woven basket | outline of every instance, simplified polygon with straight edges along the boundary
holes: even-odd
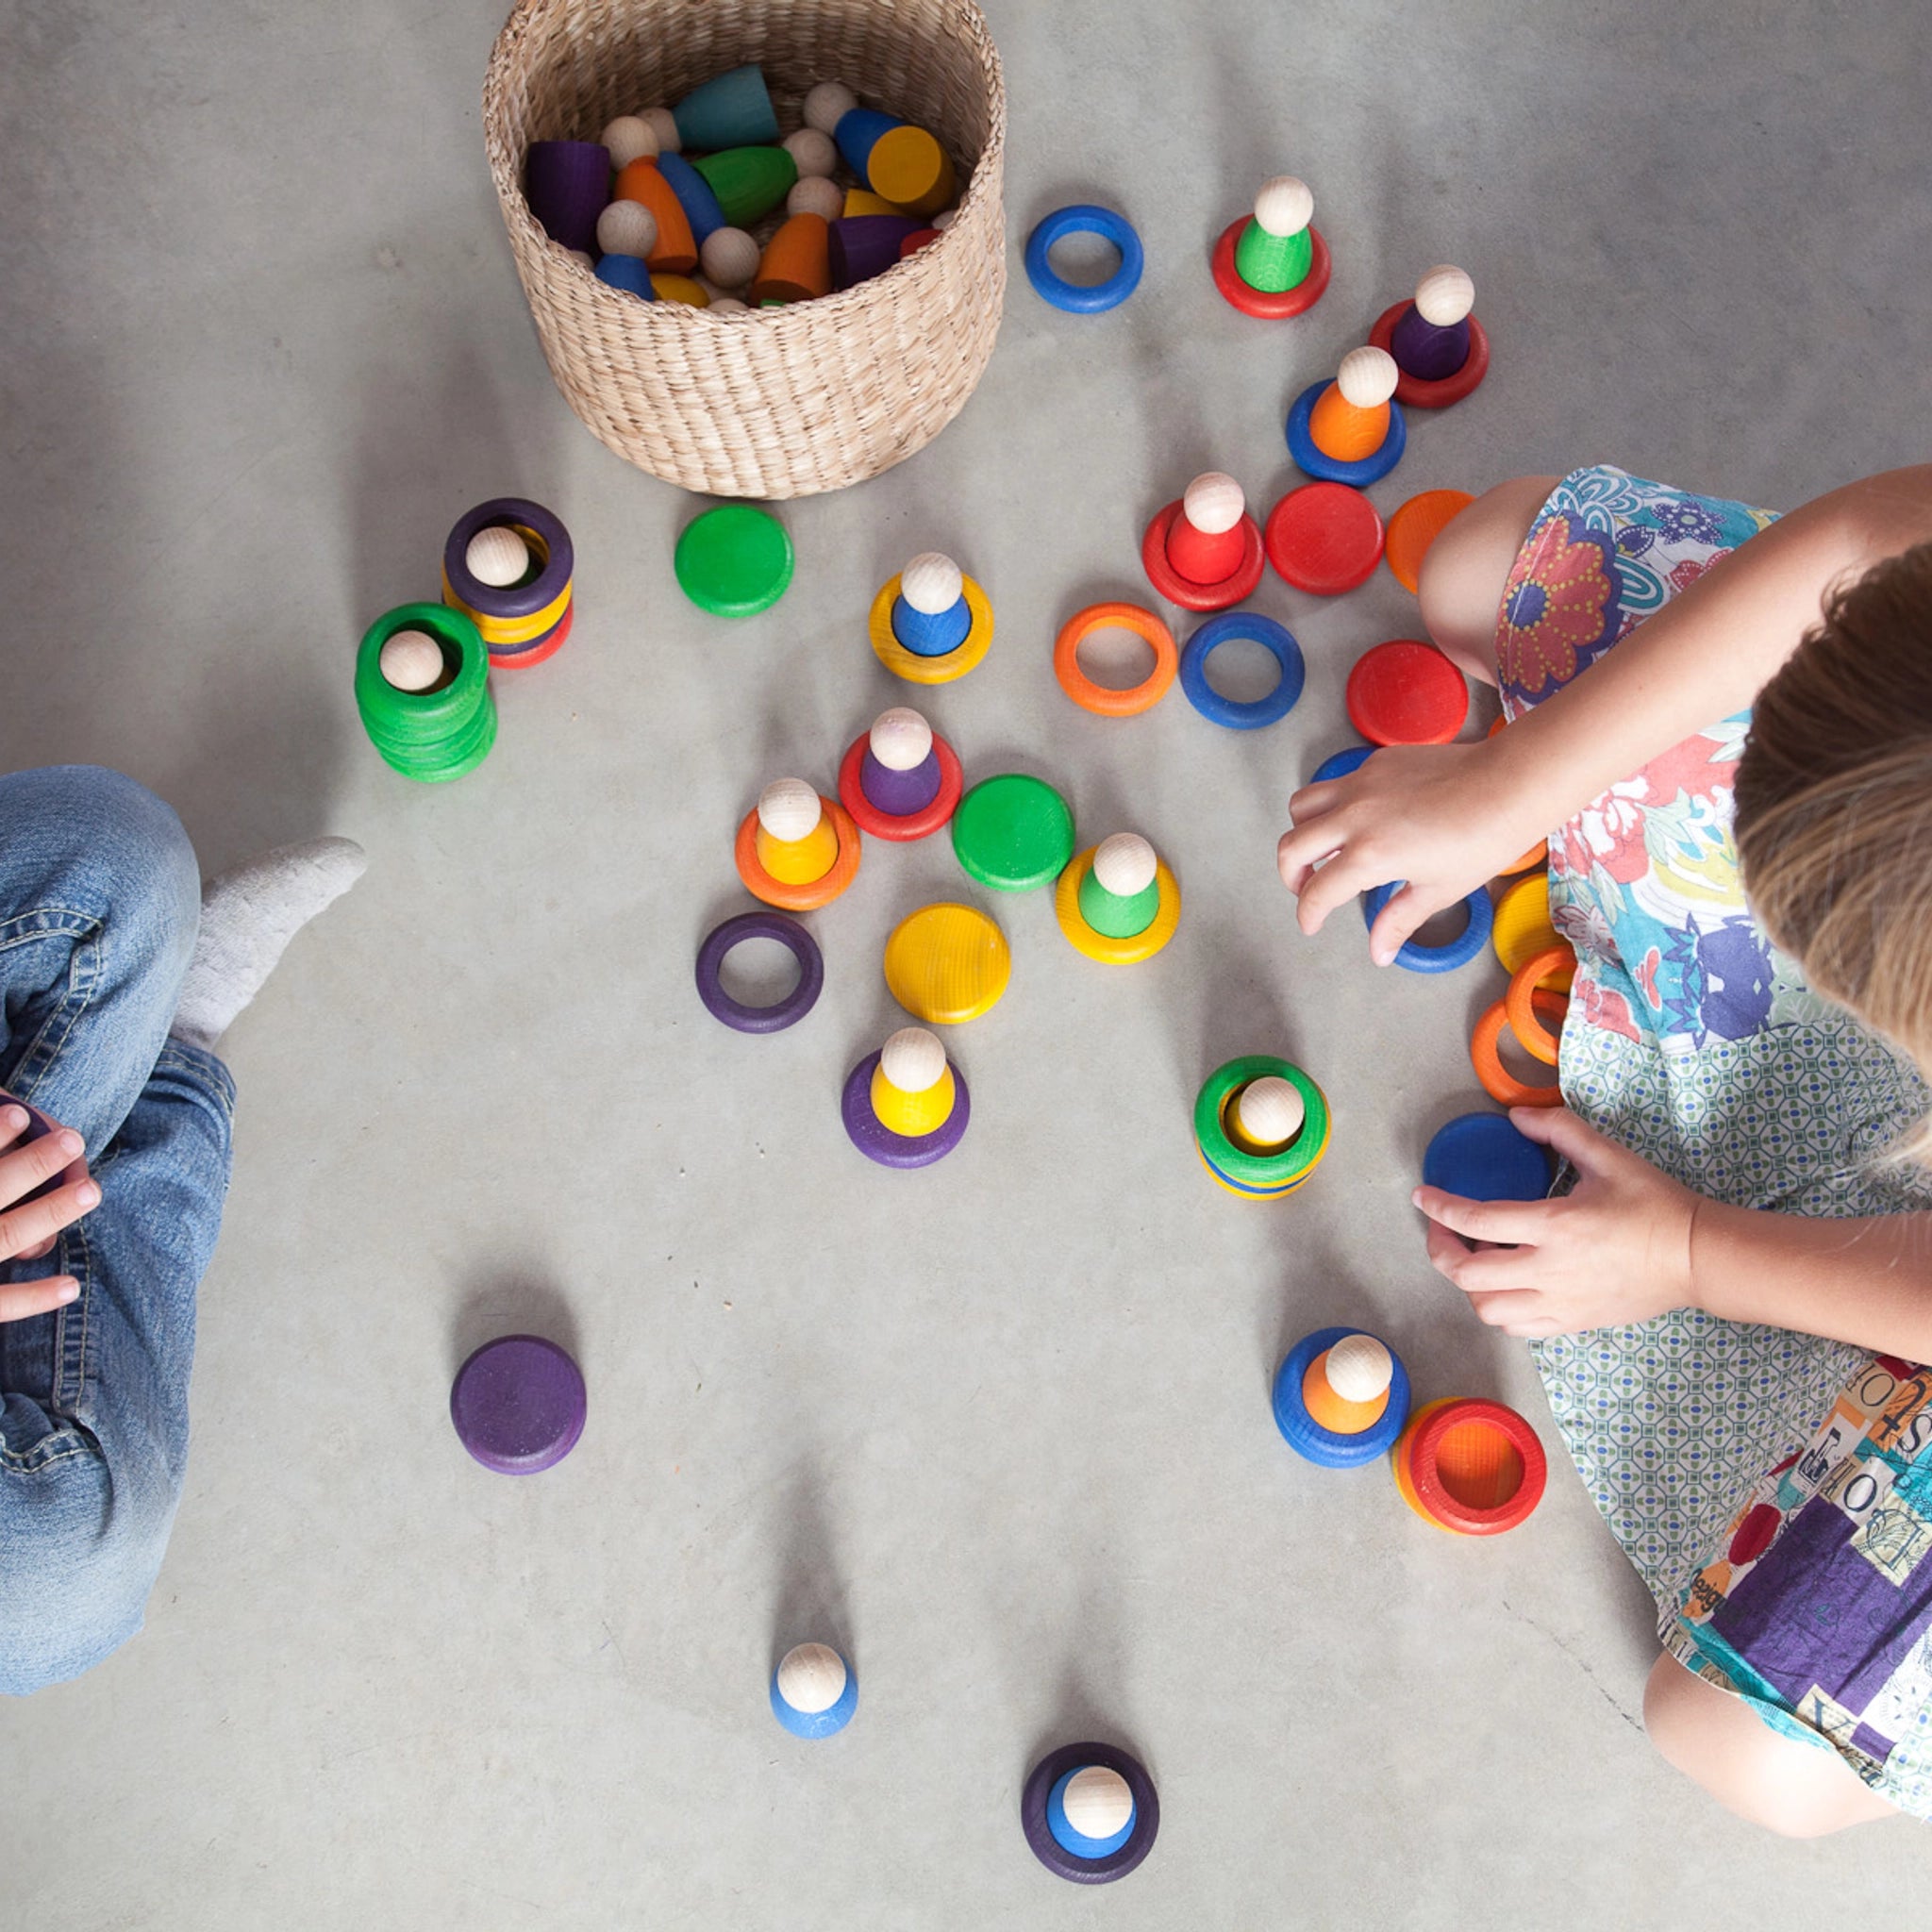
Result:
[[[522,0],[496,42],[484,85],[486,149],[520,275],[553,376],[574,410],[606,445],[646,471],[699,492],[778,499],[836,489],[875,475],[922,448],[965,404],[992,353],[1006,283],[1002,187],[1005,104],[999,60],[982,16],[970,0]],[[831,296],[781,308],[715,316],[675,301],[643,302],[602,283],[542,232],[524,200],[523,161],[531,141],[592,140],[614,116],[674,101],[710,75],[750,59],[761,62],[783,128],[797,127],[802,96],[819,80],[844,79],[858,94],[934,132],[969,182],[957,219],[941,237],[880,276]]]

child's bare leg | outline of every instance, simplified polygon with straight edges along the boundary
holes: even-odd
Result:
[[[1703,1680],[1667,1653],[1654,1666],[1645,1690],[1645,1726],[1659,1754],[1738,1816],[1789,1838],[1812,1838],[1834,1833],[1854,1824],[1899,1815],[1896,1808],[1874,1791],[1834,1753],[1774,1732],[1740,1699]]]
[[[1426,552],[1418,583],[1424,622],[1432,640],[1470,676],[1491,686],[1497,682],[1493,641],[1506,582],[1533,521],[1558,479],[1553,476],[1524,476],[1494,487],[1455,517]]]

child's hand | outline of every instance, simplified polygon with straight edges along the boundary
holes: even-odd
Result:
[[[1507,781],[1495,758],[1504,735],[1474,744],[1381,748],[1353,774],[1299,790],[1289,802],[1294,824],[1279,841],[1276,858],[1283,883],[1299,897],[1298,922],[1304,933],[1314,934],[1337,906],[1380,884],[1407,881],[1380,912],[1370,936],[1370,953],[1376,965],[1391,964],[1401,945],[1428,916],[1463,899],[1536,844],[1548,827],[1541,807]]]
[[[58,1233],[99,1204],[100,1188],[87,1175],[80,1135],[62,1127],[22,1145],[30,1119],[25,1108],[11,1102],[0,1108],[0,1149],[11,1149],[0,1154],[0,1261],[37,1258],[50,1251]],[[51,1311],[76,1298],[79,1283],[70,1275],[0,1286],[0,1324]],[[26,1200],[36,1190],[59,1176],[62,1184],[37,1200]]]
[[[1580,1173],[1573,1193],[1547,1201],[1477,1203],[1427,1187],[1415,1190],[1411,1202],[1428,1217],[1427,1253],[1436,1270],[1467,1293],[1479,1319],[1519,1338],[1539,1338],[1640,1321],[1691,1303],[1690,1231],[1701,1197],[1591,1128],[1565,1108],[1516,1108],[1509,1117],[1523,1133],[1566,1157]]]

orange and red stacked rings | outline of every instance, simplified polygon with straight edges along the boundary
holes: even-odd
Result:
[[[742,882],[756,897],[781,909],[794,911],[814,909],[831,902],[851,884],[860,862],[861,838],[857,824],[840,802],[822,796],[820,801],[825,819],[832,824],[837,840],[837,855],[829,870],[817,879],[791,885],[773,878],[758,859],[757,842],[759,822],[756,808],[746,815],[738,831],[733,854]]]
[[[1067,695],[1083,708],[1101,716],[1132,716],[1149,708],[1164,695],[1178,673],[1179,654],[1172,632],[1159,617],[1144,608],[1124,602],[1104,602],[1086,607],[1068,619],[1057,637],[1054,655],[1054,671]],[[1096,684],[1082,671],[1077,658],[1079,644],[1093,631],[1110,627],[1124,628],[1140,636],[1155,651],[1155,666],[1145,680],[1128,690],[1116,690]]]
[[[443,602],[472,617],[488,648],[493,669],[525,668],[552,656],[568,636],[574,609],[574,547],[567,529],[553,513],[527,499],[501,498],[476,506],[458,521],[446,538],[442,562]],[[482,584],[468,569],[467,553],[474,537],[488,527],[509,527],[525,541],[534,558],[534,569],[517,584],[500,587]]]
[[[1473,1536],[1496,1535],[1518,1526],[1534,1512],[1544,1492],[1548,1466],[1541,1442],[1526,1420],[1503,1405],[1480,1398],[1434,1401],[1414,1411],[1394,1448],[1393,1464],[1397,1490],[1420,1517],[1451,1533]]]

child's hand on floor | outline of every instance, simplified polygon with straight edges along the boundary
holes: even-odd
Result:
[[[16,1104],[0,1107],[0,1147],[14,1150],[0,1154],[0,1261],[38,1258],[50,1251],[58,1233],[99,1204],[101,1191],[79,1164],[84,1147],[79,1135],[61,1127],[24,1145],[19,1144],[30,1123],[26,1111]],[[72,1276],[57,1276],[15,1284],[0,1284],[0,1323],[21,1320],[55,1309],[75,1299],[79,1283]],[[25,1200],[35,1190],[72,1168],[75,1173],[59,1187],[37,1200]]]
[[[1415,1191],[1411,1202],[1428,1217],[1427,1253],[1436,1270],[1467,1293],[1479,1319],[1515,1337],[1532,1339],[1642,1321],[1692,1302],[1690,1234],[1701,1197],[1593,1129],[1565,1108],[1516,1108],[1509,1117],[1524,1134],[1566,1157],[1579,1172],[1576,1186],[1568,1196],[1541,1201],[1478,1203],[1425,1186]]]
[[[1495,750],[1507,735],[1475,743],[1380,749],[1352,774],[1297,791],[1289,803],[1294,826],[1278,841],[1277,864],[1283,882],[1299,898],[1298,924],[1311,936],[1339,905],[1382,883],[1407,881],[1377,917],[1370,938],[1371,957],[1377,965],[1391,964],[1404,941],[1433,913],[1457,903],[1533,847],[1549,827],[1546,808],[1505,779]]]

